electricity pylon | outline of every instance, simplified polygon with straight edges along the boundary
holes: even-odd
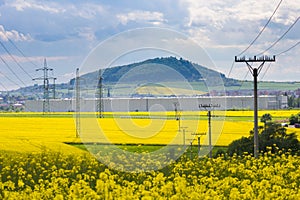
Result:
[[[46,58],[44,60],[44,66],[45,67],[36,69],[36,71],[43,71],[43,76],[38,78],[34,78],[33,80],[43,80],[43,91],[44,89],[43,96],[43,114],[50,112],[49,94],[49,80],[51,80],[51,79],[55,81],[57,79],[53,77],[49,77],[48,73],[49,71],[53,71],[53,69],[48,67],[47,65]]]
[[[76,95],[75,97],[75,101],[76,107],[75,107],[76,123],[76,137],[79,137],[80,135],[80,83],[79,68],[77,68],[76,71],[76,76],[75,83],[76,85],[75,90],[76,88],[75,95]]]
[[[97,115],[98,118],[102,118],[104,117],[103,114],[104,108],[103,91],[103,79],[101,70],[100,68],[99,72],[97,88],[96,95],[97,93],[96,97],[96,101]]]

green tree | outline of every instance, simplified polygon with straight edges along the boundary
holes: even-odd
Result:
[[[264,128],[266,131],[266,126],[268,121],[272,121],[272,115],[268,113],[264,113],[266,114],[263,114],[260,120],[260,121],[264,123]]]
[[[291,115],[289,119],[290,125],[293,125],[300,122],[300,113],[299,113],[295,115]]]
[[[272,147],[272,152],[276,153],[276,147],[284,152],[290,149],[293,154],[297,153],[300,149],[300,144],[295,133],[290,133],[289,135],[286,131],[286,128],[282,127],[281,124],[275,123],[269,123],[268,126],[267,130],[265,130],[261,133],[259,138],[261,142],[262,147],[259,149],[265,152],[267,151],[266,147]],[[273,145],[275,144],[276,146]]]
[[[300,106],[300,97],[290,96],[288,98],[288,106],[292,108],[297,107],[299,108]]]
[[[259,152],[266,152],[270,150],[275,154],[278,150],[282,150],[284,152],[289,151],[293,154],[298,154],[300,150],[300,144],[295,133],[290,133],[289,135],[286,131],[286,128],[282,127],[281,124],[269,122],[265,130],[261,125],[259,128]],[[253,144],[254,146],[253,137],[253,131],[251,131],[249,137],[242,137],[241,139],[233,141],[228,147],[228,155],[232,155],[235,153],[242,156],[245,152],[253,154]]]
[[[293,107],[295,106],[295,97],[293,96],[288,96],[288,106],[292,108]]]
[[[241,139],[233,141],[230,145],[229,143],[228,149],[227,151],[228,155],[232,156],[233,154],[242,155],[246,152],[248,153],[252,153],[252,155],[254,151],[253,148],[253,144],[254,144],[253,140],[253,136],[249,136],[251,137],[242,137]]]

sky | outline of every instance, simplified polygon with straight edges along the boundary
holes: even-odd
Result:
[[[245,63],[234,63],[234,55],[251,57],[264,51],[285,33],[300,16],[300,0],[282,0],[281,4],[268,25],[252,46],[241,54],[250,44],[262,29],[274,11],[280,0],[166,0],[113,0],[90,1],[78,0],[63,0],[59,1],[45,0],[0,0],[0,90],[8,90],[35,84],[43,84],[38,80],[33,81],[32,78],[39,78],[43,76],[42,71],[35,70],[44,66],[44,57],[47,61],[47,65],[54,70],[48,73],[50,77],[56,77],[58,83],[67,82],[75,76],[76,68],[82,68],[93,52],[98,48],[97,55],[101,58],[107,58],[106,54],[113,54],[115,58],[103,63],[99,63],[100,67],[106,67],[140,61],[150,58],[172,55],[178,56],[219,71],[232,78],[252,80]],[[276,62],[270,65],[266,63],[259,76],[259,80],[268,81],[300,81],[300,44],[290,50],[276,57]],[[298,20],[286,35],[277,43],[264,54],[266,55],[276,55],[288,49],[300,41],[300,20]],[[192,47],[181,45],[183,50],[179,53],[173,51],[174,49],[165,44],[159,47],[167,39],[159,36],[166,34],[170,45],[179,41],[192,41],[205,51],[210,59],[210,63],[203,61],[201,55],[197,58],[197,50]],[[128,38],[120,43],[115,43],[121,38]],[[147,34],[150,29],[154,34]],[[125,50],[120,53],[119,48]]]

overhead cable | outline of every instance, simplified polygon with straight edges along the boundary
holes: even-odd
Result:
[[[274,55],[279,56],[291,50],[296,47],[296,46],[300,44],[300,41],[298,41],[298,42],[289,48],[279,53],[278,53]]]
[[[281,40],[282,40],[282,39],[293,27],[298,21],[299,20],[299,16],[290,27],[286,30],[282,36],[277,39],[273,44],[272,42],[272,45],[262,52],[256,55],[261,55],[268,51],[270,49],[275,45]]]
[[[0,39],[0,44],[3,48],[9,55],[19,67],[32,81],[33,77],[19,64],[19,63],[14,57],[8,50],[5,46],[1,41]]]
[[[5,65],[16,78],[26,87],[26,85],[22,80],[12,69],[2,57],[1,55],[0,58]]]
[[[32,64],[36,67],[38,67],[38,65],[36,63],[32,62],[33,61],[29,59],[23,52],[20,48],[18,48],[12,40],[8,38],[9,42],[16,48],[21,55],[25,58]]]
[[[275,9],[267,22],[256,37],[255,38],[246,49],[245,49],[240,53],[236,56],[239,56],[241,55],[248,50],[256,41],[260,36],[268,25],[276,12],[280,6],[283,0],[280,0],[280,1]]]
[[[10,78],[0,71],[0,74],[4,77],[9,81],[15,85],[19,86],[17,87],[21,87],[21,86]]]

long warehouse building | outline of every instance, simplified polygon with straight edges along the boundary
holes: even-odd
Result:
[[[253,109],[254,102],[253,101],[253,96],[214,96],[206,97],[164,97],[124,98],[102,98],[103,111],[108,112],[116,111],[114,112],[141,111],[172,111],[176,110],[192,111],[199,110],[202,104],[203,105],[211,104],[221,106],[215,109],[221,110],[236,109]],[[287,100],[287,96],[258,96],[258,109],[262,110],[271,109],[282,109],[288,107]],[[76,103],[74,99],[51,99],[49,102],[51,112],[68,112],[75,111]],[[79,104],[81,112],[93,112],[97,110],[98,99],[81,99]],[[25,102],[25,111],[30,112],[43,112],[43,100],[29,100]]]

